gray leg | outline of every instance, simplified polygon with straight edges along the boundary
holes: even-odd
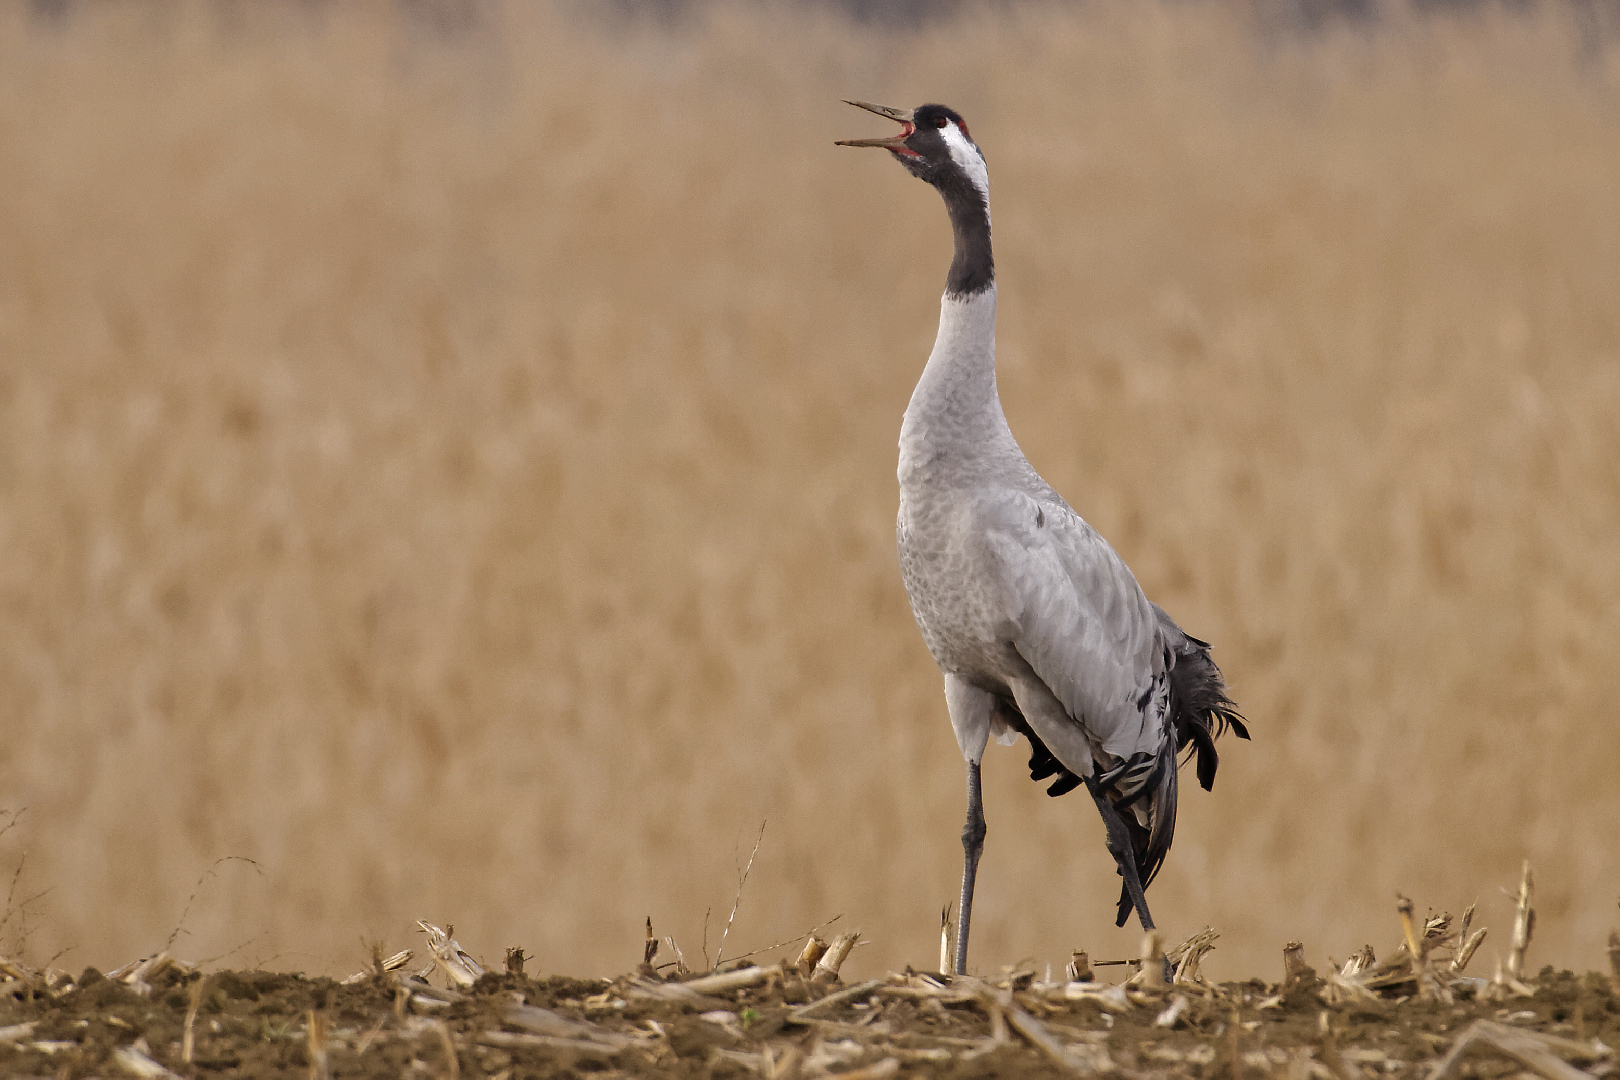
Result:
[[[1155,929],[1147,906],[1127,828],[1119,812],[1100,790],[1094,777],[1086,777],[1086,784],[1105,822],[1107,848],[1115,859],[1124,880],[1124,886],[1145,930]],[[1121,920],[1126,916],[1122,911]]]
[[[966,961],[972,905],[977,870],[987,830],[983,813],[979,763],[970,761],[967,766],[967,817],[962,833],[964,864],[955,955],[955,974],[966,974]]]

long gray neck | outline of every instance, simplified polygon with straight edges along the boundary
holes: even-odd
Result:
[[[997,392],[994,353],[996,291],[993,283],[981,291],[963,298],[947,293],[941,303],[941,317],[935,345],[906,410],[901,435],[900,479],[903,484],[933,480],[947,480],[1013,454],[1023,458],[1010,432]]]

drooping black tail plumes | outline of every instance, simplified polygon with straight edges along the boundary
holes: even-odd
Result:
[[[1177,808],[1177,754],[1184,749],[1197,758],[1196,771],[1201,788],[1211,790],[1219,760],[1213,741],[1229,727],[1245,741],[1250,737],[1242,716],[1228,695],[1223,676],[1209,653],[1209,644],[1185,633],[1158,605],[1152,603],[1169,656],[1169,722],[1175,734],[1174,746],[1167,745],[1156,761],[1156,775],[1147,783],[1151,808],[1144,822],[1128,812],[1124,816],[1145,890],[1162,865],[1173,838]],[[1115,925],[1124,926],[1134,905],[1123,886]]]
[[[1236,736],[1246,740],[1250,737],[1243,718],[1228,695],[1223,676],[1209,654],[1209,644],[1185,633],[1157,604],[1152,604],[1162,633],[1173,655],[1173,665],[1170,670],[1170,718],[1176,734],[1177,750],[1192,747],[1197,759],[1196,771],[1201,788],[1211,790],[1219,760],[1213,741],[1230,726]]]

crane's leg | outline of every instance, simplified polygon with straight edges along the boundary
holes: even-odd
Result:
[[[955,974],[966,974],[966,962],[973,897],[977,870],[987,830],[983,812],[979,762],[969,760],[967,764],[967,817],[962,833],[964,864],[955,953]]]
[[[1145,899],[1145,892],[1141,882],[1128,830],[1119,811],[1103,794],[1094,776],[1088,776],[1085,781],[1105,823],[1107,848],[1115,859],[1124,881],[1125,888],[1145,930],[1155,929]]]

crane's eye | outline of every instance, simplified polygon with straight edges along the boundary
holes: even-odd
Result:
[[[935,121],[935,127],[942,129],[946,127],[948,123],[947,117],[938,117]]]

